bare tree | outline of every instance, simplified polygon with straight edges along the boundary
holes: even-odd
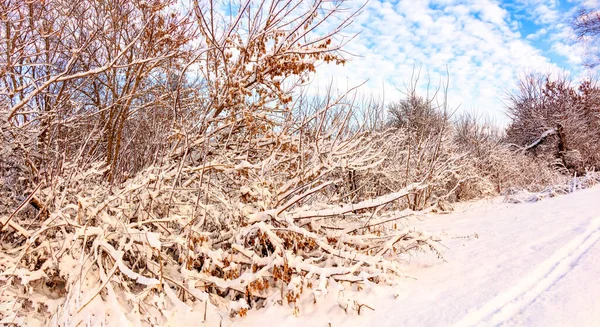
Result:
[[[573,19],[572,24],[571,24],[578,38],[586,43],[591,44],[597,43],[600,32],[600,12],[596,9],[581,8]],[[590,53],[586,63],[587,66],[593,67],[598,64],[598,53]]]
[[[1,110],[5,123],[20,130],[20,137],[34,138],[39,155],[30,161],[35,177],[48,177],[61,169],[61,164],[65,159],[84,154],[93,158],[103,158],[111,168],[107,175],[111,182],[116,174],[128,170],[134,171],[140,167],[125,164],[121,154],[131,138],[124,136],[124,131],[132,129],[130,116],[144,108],[160,107],[159,103],[168,97],[167,93],[159,90],[161,83],[156,82],[159,75],[178,67],[186,54],[184,47],[194,35],[190,31],[190,21],[170,9],[171,1],[155,1],[151,3],[122,1],[60,1],[32,2],[13,1],[3,2],[2,13],[7,18],[0,27],[4,37],[1,45],[5,63],[0,88],[6,100]],[[132,163],[145,162],[146,153],[129,152]]]
[[[548,75],[529,75],[522,80],[519,86],[519,90],[510,96],[509,114],[512,121],[507,131],[508,140],[520,146],[525,150],[547,157],[547,160],[558,160],[556,164],[566,169],[580,173],[584,172],[586,168],[598,168],[597,149],[599,139],[597,126],[598,122],[597,91],[591,82],[585,82],[578,88],[571,86],[567,79],[554,80]]]

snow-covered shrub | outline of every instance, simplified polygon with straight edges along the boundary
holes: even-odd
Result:
[[[347,107],[341,113],[351,110],[339,100],[301,122],[287,121],[280,129],[257,133],[242,121],[189,139],[163,159],[164,164],[146,168],[117,187],[111,187],[104,175],[109,168],[99,162],[83,170],[74,163],[65,164],[65,173],[33,193],[47,212],[35,219],[22,216],[12,218],[13,225],[4,229],[0,235],[4,246],[12,250],[2,253],[3,300],[13,305],[0,307],[2,318],[24,323],[76,324],[80,322],[130,323],[137,321],[151,324],[182,323],[177,317],[185,316],[196,321],[217,321],[230,315],[244,315],[248,309],[269,305],[289,305],[291,312],[303,309],[296,303],[303,293],[314,293],[315,300],[328,291],[327,285],[334,281],[357,283],[367,281],[390,282],[403,273],[399,255],[412,251],[437,251],[437,238],[426,233],[401,226],[399,221],[411,213],[392,204],[427,187],[427,181],[393,185],[388,190],[364,191],[369,184],[351,186],[345,179],[351,170],[365,181],[379,178],[398,134],[390,131],[350,131],[345,119],[331,119],[335,107]],[[301,133],[293,132],[308,124],[319,127]],[[25,301],[21,294],[31,295]]]
[[[505,192],[505,202],[513,203],[532,202],[536,202],[546,198],[549,198],[570,193],[593,186],[600,183],[600,174],[593,171],[588,171],[584,176],[575,176],[572,178],[565,178],[562,183],[551,184],[538,191],[531,191],[520,189],[510,189]]]
[[[421,183],[425,185],[422,189],[406,197],[403,203],[412,210],[421,210],[436,204],[441,200],[452,200],[457,189],[462,184],[475,176],[466,168],[468,160],[465,152],[461,150],[452,142],[449,125],[447,130],[439,131],[439,133],[420,138],[413,138],[410,133],[402,129],[393,130],[394,147],[389,149],[386,155],[385,168],[386,175],[381,177],[381,182],[387,184],[388,187],[408,185],[412,183]]]
[[[345,2],[248,1],[236,12],[194,1],[185,6],[169,1],[106,3],[87,1],[11,2],[0,9],[3,17],[25,17],[0,25],[0,34],[12,34],[15,44],[0,43],[8,59],[0,78],[0,112],[2,117],[0,171],[3,182],[0,203],[7,203],[0,215],[0,324],[99,325],[187,325],[201,321],[217,322],[231,315],[244,315],[248,309],[278,303],[302,310],[295,305],[301,293],[325,294],[335,281],[354,283],[369,281],[385,282],[402,273],[398,255],[409,251],[436,250],[435,237],[396,224],[410,212],[385,207],[428,186],[419,182],[384,189],[358,183],[356,176],[370,183],[378,177],[393,141],[388,131],[365,131],[349,123],[354,108],[348,98],[327,98],[327,102],[302,112],[303,98],[292,99],[293,92],[321,62],[345,63],[341,50],[346,39],[337,35],[352,22],[356,12],[343,7]]]
[[[459,199],[479,198],[483,196],[500,194],[509,189],[524,189],[532,191],[539,191],[548,185],[552,185],[564,182],[565,178],[560,171],[554,168],[548,163],[539,158],[530,156],[507,143],[504,134],[490,121],[465,113],[454,122],[455,132],[454,138],[461,150],[467,152],[470,159],[469,168],[477,177],[460,186]]]
[[[506,143],[503,133],[491,123],[467,114],[451,121],[443,107],[434,107],[435,99],[424,99],[417,96],[416,92],[408,90],[406,99],[391,107],[390,125],[399,127],[393,132],[395,146],[387,153],[383,172],[377,182],[383,186],[403,186],[415,182],[422,182],[428,186],[403,199],[397,206],[418,210],[429,208],[441,203],[469,200],[500,194],[509,189],[521,189],[536,192],[543,190],[546,186],[565,183],[567,178],[561,172],[539,158],[532,157]],[[411,119],[419,122],[407,128],[402,124]],[[420,107],[412,110],[411,106]],[[420,108],[426,105],[430,108]]]

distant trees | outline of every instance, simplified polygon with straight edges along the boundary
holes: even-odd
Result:
[[[508,141],[518,146],[524,151],[532,154],[570,172],[582,173],[587,169],[600,169],[600,88],[594,80],[586,80],[575,86],[566,77],[553,78],[548,74],[530,74],[522,78],[518,83],[517,90],[509,95],[508,112],[511,122],[506,131]],[[578,11],[571,24],[577,36],[581,41],[591,44],[596,44],[600,36],[600,10],[583,8]],[[592,48],[584,64],[591,67],[599,65],[599,54]]]
[[[465,162],[461,160],[464,156],[463,152],[459,151],[452,137],[453,133],[447,106],[445,101],[446,91],[441,84],[435,89],[427,91],[425,96],[421,96],[417,91],[419,76],[417,73],[403,92],[405,96],[402,100],[388,104],[388,125],[395,129],[397,140],[394,146],[388,154],[391,162],[388,169],[395,171],[393,175],[407,183],[411,181],[422,181],[427,186],[406,197],[410,210],[421,210],[434,203],[441,204],[454,194],[459,185],[469,179],[465,170]]]
[[[518,90],[510,95],[508,113],[512,121],[507,130],[507,137],[508,141],[518,145],[524,150],[545,157],[549,160],[555,160],[555,164],[568,170],[582,173],[588,168],[600,169],[600,90],[594,82],[588,81],[581,83],[578,87],[572,86],[567,79],[553,79],[548,75],[528,75],[519,82]]]

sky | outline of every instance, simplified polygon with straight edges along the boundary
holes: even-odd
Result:
[[[315,78],[318,85],[324,85],[332,81],[340,89],[350,88],[366,81],[361,91],[383,98],[386,103],[399,100],[403,97],[400,91],[411,78],[414,69],[421,71],[420,90],[424,90],[428,75],[432,85],[438,85],[441,80],[446,82],[446,70],[449,74],[449,105],[454,108],[490,118],[502,125],[506,124],[508,119],[505,114],[506,93],[514,89],[516,79],[525,73],[538,72],[558,74],[569,74],[575,81],[592,73],[581,64],[588,47],[577,40],[569,24],[578,8],[599,6],[599,0],[408,0],[393,1],[370,0],[359,16],[344,34],[349,36],[357,34],[345,47],[349,61],[344,66],[324,65],[318,68]]]

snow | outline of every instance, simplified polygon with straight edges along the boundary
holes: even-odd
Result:
[[[524,150],[529,150],[536,147],[537,146],[542,142],[549,136],[556,134],[556,129],[550,129],[542,133],[540,137],[529,145],[524,148]]]
[[[258,326],[267,321],[272,325],[299,326],[493,326],[586,326],[597,325],[600,320],[600,215],[600,185],[591,188],[533,203],[505,203],[501,197],[477,202],[458,204],[454,213],[442,215],[430,214],[411,219],[403,228],[416,228],[440,234],[445,248],[443,261],[429,253],[416,253],[406,256],[405,273],[409,277],[402,279],[392,286],[364,283],[360,292],[329,281],[328,293],[320,296],[306,295],[300,299],[299,311],[288,305],[269,305],[259,310],[250,310],[247,316],[226,323],[236,326]]]

